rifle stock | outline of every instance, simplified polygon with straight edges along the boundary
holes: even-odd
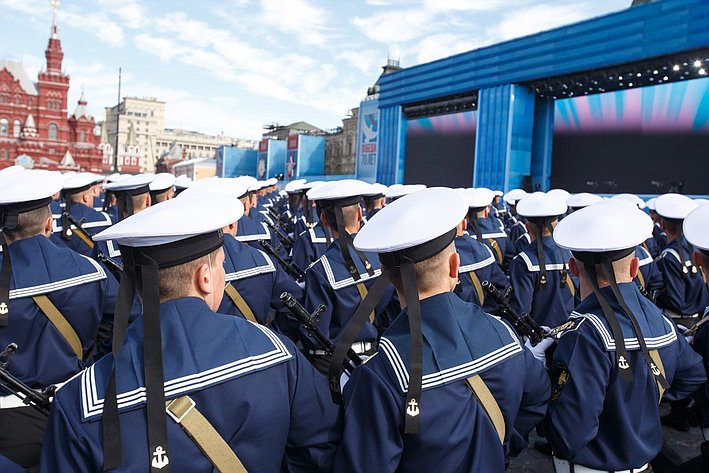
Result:
[[[305,272],[296,265],[291,263],[286,262],[278,253],[267,241],[263,240],[259,240],[259,245],[271,256],[278,261],[278,262],[288,274],[296,280],[296,282],[302,282],[305,277]]]
[[[11,342],[0,354],[0,386],[9,393],[16,396],[29,406],[34,408],[45,416],[49,416],[51,405],[51,398],[54,393],[54,385],[43,391],[38,391],[31,388],[26,384],[7,371],[7,367],[10,358],[17,349],[17,344]]]
[[[483,281],[482,285],[484,289],[495,301],[499,306],[501,316],[512,325],[519,335],[528,337],[533,346],[538,344],[546,335],[539,325],[527,314],[519,314],[509,305],[509,295],[505,296],[495,287],[488,281]]]

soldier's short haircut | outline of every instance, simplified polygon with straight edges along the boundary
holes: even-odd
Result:
[[[170,300],[175,299],[189,295],[193,287],[193,274],[200,265],[205,264],[210,264],[210,259],[213,266],[219,249],[207,255],[183,264],[159,270],[158,275],[159,295],[161,303]]]
[[[448,277],[449,268],[448,263],[451,254],[455,252],[455,247],[453,241],[451,244],[443,250],[432,257],[417,263],[414,265],[419,292],[425,292],[430,290],[440,284],[442,280]],[[391,278],[394,285],[400,289],[402,285],[401,276],[399,270],[393,270],[391,274]]]
[[[14,241],[33,237],[42,233],[47,219],[52,217],[51,211],[49,205],[41,207],[41,208],[19,214],[17,224],[14,229],[4,229],[3,232],[8,241]]]

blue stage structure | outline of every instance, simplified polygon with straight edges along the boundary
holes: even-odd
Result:
[[[705,69],[695,66],[698,57],[705,65],[709,59],[709,2],[705,0],[661,0],[597,18],[408,68],[379,77],[380,93],[361,103],[367,113],[360,113],[358,144],[376,143],[368,147],[369,153],[358,152],[357,177],[388,184],[404,182],[407,119],[477,110],[473,171],[468,184],[506,190],[517,187],[548,189],[552,163],[555,100],[706,77]]]

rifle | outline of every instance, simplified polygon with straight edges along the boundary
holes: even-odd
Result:
[[[305,277],[305,272],[296,265],[291,263],[286,262],[269,243],[265,240],[259,240],[260,246],[272,257],[278,261],[278,262],[288,274],[296,280],[296,282],[302,282]]]
[[[276,226],[266,219],[263,219],[264,223],[273,231],[277,234],[279,238],[287,247],[292,248],[294,244],[294,240],[288,235],[284,233]]]
[[[288,233],[290,228],[293,224],[294,223],[284,219],[282,215],[281,215],[272,208],[274,207],[268,207],[266,210],[270,216],[280,223],[281,227]]]
[[[16,343],[10,343],[0,354],[0,386],[9,393],[18,397],[27,405],[34,408],[45,416],[49,416],[51,405],[51,399],[54,395],[55,389],[53,385],[41,391],[35,390],[31,388],[26,384],[7,371],[7,367],[13,354],[14,354],[18,347]]]
[[[511,286],[508,287],[503,295],[499,290],[488,281],[483,281],[482,286],[486,291],[499,306],[499,312],[502,317],[513,326],[519,335],[528,337],[532,345],[538,344],[544,337],[551,336],[551,332],[546,333],[527,313],[519,314],[510,306],[509,301],[512,290]]]
[[[332,358],[336,347],[324,334],[321,330],[318,325],[320,315],[325,308],[322,304],[311,314],[288,292],[284,292],[279,296],[282,301],[298,321],[305,328],[309,335],[313,338],[326,354],[327,358]],[[349,376],[357,365],[358,367],[362,362],[361,358],[350,348],[347,353],[347,356],[343,362],[343,369]]]
[[[92,237],[82,226],[83,221],[77,221],[69,212],[65,210],[62,215],[62,218],[67,220],[71,225],[75,226],[76,234],[90,249],[94,249],[96,245]],[[123,270],[122,265],[99,250],[97,253],[96,259],[105,264],[111,271],[119,277]],[[73,232],[69,225],[65,225],[62,235],[66,235],[65,239],[70,239]]]

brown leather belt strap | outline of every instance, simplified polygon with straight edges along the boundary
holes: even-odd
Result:
[[[83,345],[78,335],[66,319],[46,295],[39,295],[32,298],[45,316],[59,332],[75,353],[79,360],[83,360]]]
[[[501,443],[504,443],[505,435],[505,423],[503,415],[497,402],[485,383],[479,375],[475,375],[466,379],[466,382],[490,418],[497,433]]]
[[[473,286],[478,297],[479,302],[480,306],[483,306],[485,299],[485,294],[482,287],[480,280],[477,275],[474,271],[467,272],[471,279]]]
[[[368,292],[368,291],[364,283],[361,282],[356,284],[356,286],[362,300],[364,300]],[[375,319],[375,314],[374,310],[370,313],[369,317],[369,321],[373,324]]]
[[[246,319],[254,323],[258,323],[253,312],[248,305],[244,299],[237,290],[231,283],[225,285],[224,292],[229,298]]]
[[[166,411],[182,428],[219,473],[247,473],[246,469],[232,449],[212,425],[197,409],[193,400],[188,396],[183,396],[166,402]]]
[[[495,239],[491,238],[487,240],[489,241],[488,242],[496,254],[498,264],[502,264],[503,260],[503,256],[500,247],[498,243]]]
[[[650,251],[648,246],[646,242],[644,240],[641,244],[641,245],[648,253],[649,255],[650,253]]]
[[[570,275],[567,272],[566,277],[566,284],[569,289],[570,292],[573,299],[575,297],[576,291],[573,281]]]
[[[90,249],[93,249],[95,245],[91,238],[85,231],[85,230],[77,228],[76,230],[73,230],[73,233],[77,235]]]
[[[659,354],[658,350],[649,350],[649,354],[654,364],[662,375],[665,378],[665,369],[663,363]],[[659,394],[659,400],[661,401],[665,391],[661,384],[657,381],[657,386]],[[658,376],[654,372],[653,375]]]

